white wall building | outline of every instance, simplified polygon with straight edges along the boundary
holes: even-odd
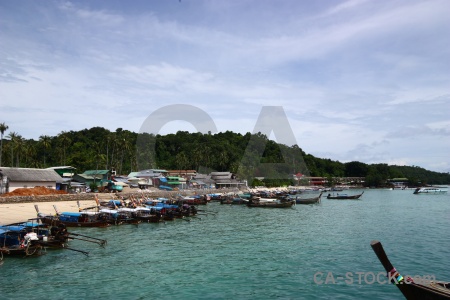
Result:
[[[0,193],[6,193],[11,192],[19,188],[33,188],[37,186],[43,186],[49,188],[56,189],[57,183],[61,183],[64,179],[51,169],[22,168],[0,167]]]

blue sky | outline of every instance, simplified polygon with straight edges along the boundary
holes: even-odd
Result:
[[[116,127],[138,132],[145,119],[156,110],[175,104],[188,104],[203,110],[213,119],[218,131],[252,132],[263,106],[282,106],[300,148],[315,156],[344,162],[351,161],[417,166],[440,172],[450,172],[450,36],[450,3],[445,0],[416,1],[412,0],[374,1],[357,0],[343,1],[252,0],[224,1],[180,0],[138,1],[6,1],[0,1],[0,120],[25,138],[37,139],[41,135],[56,135],[61,132],[100,126],[115,131]],[[179,130],[196,131],[192,125],[184,121],[173,121],[162,127],[162,134]]]

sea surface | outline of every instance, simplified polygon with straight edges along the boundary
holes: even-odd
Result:
[[[365,190],[361,200],[327,200],[324,196],[318,205],[299,205],[286,209],[250,208],[245,206],[214,203],[199,207],[203,213],[190,221],[177,220],[163,224],[147,224],[115,226],[107,228],[76,228],[69,231],[109,240],[105,248],[78,240],[70,241],[70,247],[90,252],[89,256],[70,250],[48,250],[44,256],[28,258],[5,258],[0,266],[0,299],[301,299],[404,299],[399,290],[384,277],[384,270],[370,246],[370,242],[375,239],[381,241],[393,265],[404,275],[432,275],[438,280],[450,280],[450,195],[414,195],[412,190]],[[350,190],[345,193],[358,193],[362,190]]]

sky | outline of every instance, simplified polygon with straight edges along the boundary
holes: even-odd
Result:
[[[313,1],[283,0],[216,0],[57,1],[3,0],[0,4],[0,122],[10,126],[5,136],[14,131],[27,139],[37,139],[42,135],[56,136],[63,131],[76,131],[97,126],[115,131],[118,127],[138,133],[149,116],[175,108],[192,107],[185,114],[199,111],[212,120],[217,132],[231,131],[244,134],[258,131],[256,124],[262,112],[283,111],[288,122],[280,122],[289,137],[292,132],[298,146],[308,154],[341,162],[360,161],[368,164],[381,163],[415,166],[438,172],[450,172],[450,17],[450,4],[447,0]],[[199,129],[177,112],[157,132],[164,134],[180,130],[194,132]],[[282,140],[279,125],[269,137],[277,141]]]

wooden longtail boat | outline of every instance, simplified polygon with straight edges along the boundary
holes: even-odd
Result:
[[[43,223],[48,225],[55,226],[62,224],[68,227],[106,227],[109,225],[107,219],[101,219],[99,214],[86,212],[80,213],[65,212],[55,216],[47,215],[39,213],[38,215],[41,219]]]
[[[242,198],[237,196],[238,197],[228,197],[224,199],[221,199],[220,202],[221,204],[225,204],[238,205],[246,204],[250,201]]]
[[[296,197],[295,200],[296,204],[313,204],[320,203],[322,195],[322,191],[318,196],[310,198],[300,198]]]
[[[356,200],[360,198],[364,193],[364,190],[361,194],[353,195],[343,194],[339,194],[333,195],[329,194],[327,195],[327,199],[344,200]]]
[[[160,212],[154,209],[147,207],[137,207],[133,209],[130,210],[135,212],[132,213],[132,217],[136,218],[142,222],[149,223],[158,223],[163,221],[163,218]]]
[[[0,226],[0,243],[3,252],[9,255],[17,255],[24,256],[41,255],[41,248],[63,248],[67,246],[68,239],[68,235],[64,225],[49,228],[45,223],[44,225],[38,217],[34,219],[31,219],[26,222],[10,224],[4,226]]]
[[[23,247],[25,248],[10,246],[12,247],[0,247],[0,251],[3,255],[20,256],[24,257],[31,256],[38,256],[42,255],[42,246],[38,244],[34,245],[30,245],[26,247]]]
[[[421,280],[419,283],[410,278],[405,278],[393,267],[384,250],[382,244],[378,241],[375,240],[371,242],[371,246],[387,273],[389,278],[397,287],[408,300],[433,300],[450,299],[450,282],[446,283],[428,280]]]
[[[259,199],[250,199],[246,205],[249,207],[253,207],[272,208],[287,208],[291,207],[295,204],[295,200],[285,200],[281,201],[277,199],[273,199],[273,201],[266,201]]]
[[[106,245],[107,241],[103,239],[100,239],[84,235],[68,232],[64,224],[49,227],[45,224],[42,223],[42,219],[38,218],[30,219],[26,222],[10,224],[8,225],[0,226],[0,248],[1,254],[20,256],[37,256],[42,254],[42,249],[61,249],[75,251],[88,255],[88,252],[68,247],[68,243],[69,239],[75,239],[98,244],[102,247]]]
[[[210,198],[203,196],[195,195],[196,196],[186,197],[181,197],[176,200],[182,204],[195,205],[206,205],[210,200]]]
[[[67,212],[59,213],[54,205],[54,207],[57,213],[56,215],[51,215],[40,213],[37,205],[34,206],[37,212],[37,216],[41,219],[42,223],[53,226],[57,226],[62,224],[68,227],[106,227],[109,225],[105,216],[97,212],[84,212],[86,211],[78,212]]]
[[[131,210],[126,208],[112,209],[107,208],[103,208],[98,211],[100,212],[99,213],[101,218],[105,218],[106,222],[111,225],[133,224],[138,224],[141,222],[137,217],[133,216],[131,212],[126,210]]]
[[[27,233],[24,226],[6,226],[1,226],[0,231],[0,251],[1,255],[20,256],[24,257],[31,256],[36,256],[41,255],[42,251],[42,246],[34,242],[39,239],[36,233]]]

